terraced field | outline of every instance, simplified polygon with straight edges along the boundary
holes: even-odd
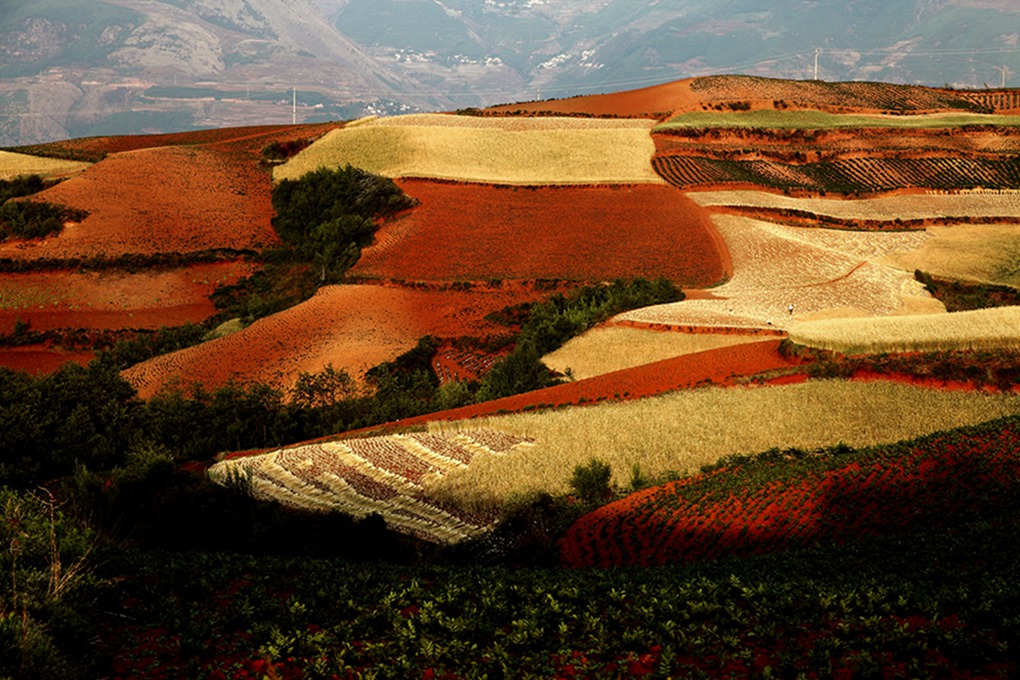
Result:
[[[425,492],[426,484],[457,469],[467,468],[475,457],[482,455],[499,457],[518,454],[531,446],[530,439],[479,429],[447,434],[416,433],[302,445],[272,452],[222,461],[209,470],[210,477],[222,483],[237,477],[247,478],[256,497],[275,501],[294,507],[319,511],[341,511],[359,518],[378,512],[390,527],[436,543],[453,543],[479,534],[490,528],[497,515],[491,512],[466,511],[439,503]]]
[[[329,365],[346,370],[359,381],[370,367],[393,359],[414,347],[421,336],[481,336],[502,332],[503,328],[484,320],[484,316],[512,304],[539,298],[543,293],[508,287],[504,289],[479,289],[471,292],[422,290],[374,285],[345,285],[323,287],[308,301],[258,321],[243,330],[199,345],[155,358],[129,368],[124,374],[144,399],[168,384],[199,382],[211,390],[232,379],[242,383],[262,382],[289,390],[301,372],[319,372]]]
[[[925,389],[889,382],[810,381],[802,384],[751,388],[710,388],[682,391],[656,398],[543,413],[494,416],[455,423],[437,422],[430,425],[430,433],[452,433],[462,429],[482,428],[535,440],[534,446],[509,456],[480,456],[467,468],[455,470],[427,485],[431,496],[458,507],[488,507],[501,504],[509,495],[529,489],[565,493],[574,468],[596,458],[611,464],[615,483],[627,485],[634,464],[651,479],[669,472],[694,472],[724,456],[737,453],[751,454],[774,448],[800,447],[808,450],[845,443],[856,447],[898,440],[1020,412],[1020,395],[993,395]]]
[[[859,316],[944,311],[941,304],[928,295],[910,273],[880,263],[882,257],[890,253],[917,249],[930,237],[923,232],[879,233],[838,231],[813,228],[789,227],[732,215],[719,215],[713,219],[730,252],[733,266],[733,277],[722,285],[711,289],[713,299],[693,299],[631,311],[618,316],[618,320],[663,325],[784,329],[801,320],[826,316]]]
[[[488,281],[492,279],[566,279],[576,281],[597,281],[638,277],[653,279],[665,276],[683,287],[702,287],[718,283],[724,276],[724,258],[707,214],[673,187],[643,184],[606,187],[515,187],[449,183],[421,180],[400,180],[401,189],[422,203],[401,217],[382,226],[372,247],[366,248],[352,273],[376,278],[421,281]]]
[[[655,149],[649,133],[654,120],[550,118],[521,119],[422,114],[374,120],[332,131],[274,171],[274,180],[293,179],[321,167],[335,167],[347,164],[390,177],[414,177],[514,185],[577,184],[663,183],[650,164]]]

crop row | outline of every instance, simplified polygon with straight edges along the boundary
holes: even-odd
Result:
[[[530,440],[526,438],[482,430],[445,434],[419,433],[311,444],[220,462],[209,471],[213,479],[224,483],[234,478],[246,479],[255,496],[310,510],[327,512],[337,510],[359,517],[378,512],[394,529],[437,542],[453,542],[478,533],[492,522],[490,514],[462,512],[427,497],[423,484],[429,476],[442,476],[451,470],[465,467],[479,454],[499,455],[511,453]]]
[[[801,165],[793,165],[767,161],[733,161],[675,155],[657,155],[653,160],[654,169],[669,183],[681,188],[710,184],[755,184],[767,187],[850,193],[872,193],[907,187],[919,187],[937,189],[967,189],[977,187],[1000,189],[1016,187],[1020,182],[1020,162],[1014,159],[1002,160],[943,158],[896,159],[892,158],[856,158]]]
[[[935,525],[964,516],[973,516],[1020,498],[1020,460],[1015,453],[1020,445],[1020,421],[1012,419],[969,429],[926,437],[910,443],[853,453],[844,450],[810,458],[800,451],[774,451],[750,462],[723,467],[706,474],[636,493],[583,517],[569,529],[561,544],[563,562],[570,566],[658,565],[774,551],[799,546],[836,542]]]

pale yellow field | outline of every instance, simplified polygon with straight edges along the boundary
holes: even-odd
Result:
[[[648,330],[616,326],[600,326],[568,341],[563,347],[543,357],[543,362],[553,370],[569,375],[578,380],[688,354],[746,343],[760,341],[761,337],[732,334],[694,334]]]
[[[45,177],[74,173],[83,170],[88,167],[88,163],[40,157],[5,151],[0,151],[0,180],[6,180],[25,175],[38,175]]]
[[[854,447],[898,440],[1020,412],[1020,395],[998,395],[930,390],[895,383],[877,382],[813,381],[796,385],[738,388],[709,388],[680,392],[650,399],[541,413],[498,416],[455,423],[430,423],[432,432],[482,428],[535,439],[533,447],[503,456],[478,455],[469,466],[429,480],[424,487],[430,497],[466,507],[498,505],[515,493],[535,491],[567,492],[573,469],[596,457],[611,464],[614,484],[627,485],[634,463],[651,478],[669,471],[694,471],[731,453],[753,454],[773,447],[810,449],[844,443]]]
[[[931,237],[923,231],[879,233],[784,226],[737,216],[717,215],[712,219],[730,251],[734,273],[728,282],[711,290],[718,299],[696,299],[645,308],[622,314],[617,319],[640,322],[688,325],[785,329],[802,320],[822,317],[930,313],[944,311],[944,306],[928,294],[909,272],[881,263],[882,257],[895,252],[910,252],[922,246]],[[788,313],[789,304],[794,304],[794,315]]]
[[[865,319],[838,319],[799,323],[790,329],[790,339],[799,344],[851,354],[925,351],[1020,349],[1020,307],[1001,307],[997,308],[954,313]]]
[[[432,114],[424,114],[371,120],[358,125],[332,131],[274,171],[274,180],[293,179],[322,167],[336,167],[348,164],[390,177],[420,177],[464,181],[517,184],[664,183],[652,168],[651,159],[655,149],[649,131],[654,121],[557,118],[481,118]]]
[[[912,273],[918,269],[938,277],[1020,287],[1020,225],[979,225],[932,227],[927,230],[931,237],[918,249],[907,252],[892,253],[880,261]]]
[[[911,194],[852,200],[817,198],[795,198],[759,191],[708,191],[704,192],[688,192],[687,196],[701,206],[736,206],[799,210],[843,219],[906,220],[945,217],[1020,217],[1020,191],[978,191],[949,194],[945,193]]]

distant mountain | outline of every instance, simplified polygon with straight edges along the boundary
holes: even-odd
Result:
[[[1009,0],[755,0],[558,0],[2,0],[0,18],[0,146],[103,133],[129,133],[286,121],[294,117],[292,87],[297,91],[299,121],[421,109],[443,109],[629,89],[697,75],[735,73],[806,79],[816,76],[826,80],[868,80],[977,88],[1020,83],[1020,3]]]

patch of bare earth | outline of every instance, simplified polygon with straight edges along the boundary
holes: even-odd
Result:
[[[462,291],[436,291],[372,285],[327,286],[305,303],[263,319],[236,333],[193,347],[146,361],[125,371],[124,375],[145,398],[174,383],[186,385],[198,382],[211,389],[230,381],[268,383],[288,390],[301,372],[317,372],[329,365],[346,370],[360,380],[366,370],[410,350],[422,336],[482,336],[505,332],[504,328],[483,320],[486,314],[520,302],[539,298],[541,293],[513,286]]]
[[[422,203],[400,218],[383,226],[372,247],[365,249],[353,273],[372,277],[429,281],[553,278],[586,281],[639,277],[652,278],[667,277],[682,286],[701,287],[714,284],[725,276],[725,254],[706,213],[675,188],[662,185],[631,185],[596,187],[512,187],[402,179],[399,186]]]

